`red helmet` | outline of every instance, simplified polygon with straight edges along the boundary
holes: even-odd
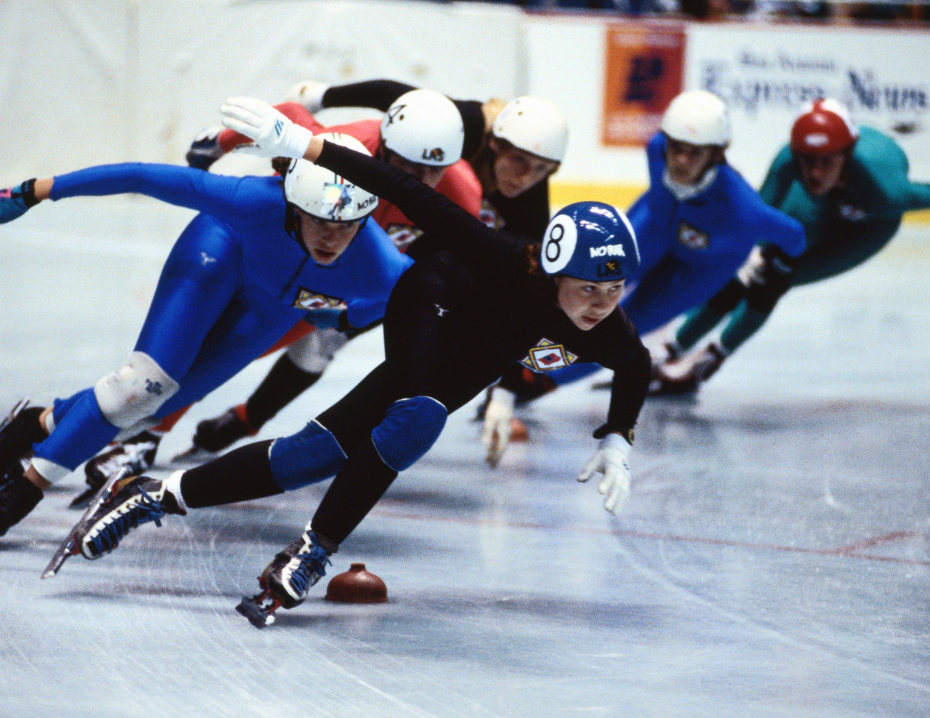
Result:
[[[859,132],[847,109],[834,99],[819,99],[804,107],[801,113],[797,118],[792,128],[790,146],[791,150],[800,154],[815,154],[819,155],[833,153],[853,146],[858,138]]]

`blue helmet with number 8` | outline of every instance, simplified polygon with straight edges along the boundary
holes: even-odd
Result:
[[[587,281],[615,281],[627,278],[637,270],[640,264],[640,253],[633,228],[625,214],[611,205],[593,201],[572,203],[554,215],[546,230],[541,249],[540,261],[543,271],[550,275],[559,274]]]

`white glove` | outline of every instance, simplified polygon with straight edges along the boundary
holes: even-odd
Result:
[[[487,451],[486,461],[493,467],[498,464],[510,442],[511,436],[511,421],[513,413],[515,394],[508,390],[496,386],[491,389],[487,406],[485,412],[484,425],[481,440]]]
[[[316,113],[323,109],[323,96],[330,85],[316,81],[308,80],[293,86],[288,92],[285,97],[286,101],[299,103],[308,111],[312,113]]]
[[[276,157],[303,158],[313,135],[308,129],[298,126],[277,110],[261,100],[240,97],[228,99],[221,109],[223,125],[254,140],[255,145],[245,150],[261,156]]]
[[[587,482],[596,471],[604,474],[598,488],[599,493],[607,496],[604,503],[605,509],[617,515],[629,497],[632,474],[628,458],[631,446],[620,434],[610,433],[602,440],[596,453],[577,477],[578,482]]]

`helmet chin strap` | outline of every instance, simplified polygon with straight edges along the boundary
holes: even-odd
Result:
[[[717,176],[719,165],[715,164],[705,171],[699,181],[693,184],[687,184],[678,182],[671,177],[667,167],[664,171],[662,180],[664,185],[675,197],[679,201],[686,201],[704,192],[713,182]]]

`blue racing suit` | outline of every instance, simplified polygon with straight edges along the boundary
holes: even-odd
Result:
[[[159,418],[200,399],[233,376],[269,348],[312,309],[346,303],[348,324],[361,328],[382,318],[393,285],[413,261],[398,252],[383,230],[374,222],[366,222],[343,254],[331,265],[317,265],[300,242],[285,231],[286,204],[280,177],[235,177],[215,175],[191,168],[156,164],[124,164],[95,167],[54,178],[51,200],[84,195],[104,195],[133,192],[199,211],[178,239],[165,264],[135,349],[150,356],[181,388],[153,414]],[[103,417],[93,389],[86,389],[66,400],[56,400],[54,412],[55,429],[45,441],[35,445],[35,456],[71,470],[103,448],[120,431]]]

